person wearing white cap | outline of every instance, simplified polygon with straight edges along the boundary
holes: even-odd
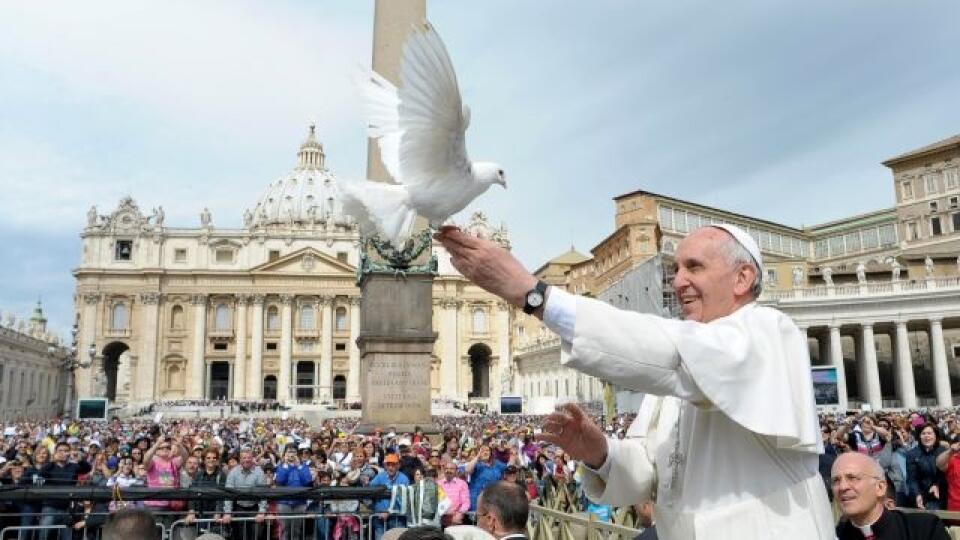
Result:
[[[560,446],[573,458],[584,462],[583,486],[588,497],[598,503],[624,506],[655,498],[659,538],[667,540],[834,539],[834,526],[825,488],[818,472],[818,454],[823,450],[814,403],[806,338],[786,315],[755,303],[763,285],[762,258],[755,239],[733,225],[714,225],[695,230],[680,243],[675,253],[676,273],[672,285],[680,303],[683,321],[618,309],[596,299],[572,295],[529,274],[510,253],[492,243],[445,226],[435,237],[450,252],[452,265],[471,281],[540,319],[561,338],[561,364],[626,388],[652,395],[679,398],[674,400],[644,399],[636,422],[644,423],[623,440],[610,438],[575,405],[566,406],[546,418],[540,438]]]

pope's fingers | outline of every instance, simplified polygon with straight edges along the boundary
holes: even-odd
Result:
[[[583,420],[585,416],[582,410],[576,404],[572,403],[568,403],[561,406],[562,410],[569,414],[571,419],[574,421],[579,422]]]

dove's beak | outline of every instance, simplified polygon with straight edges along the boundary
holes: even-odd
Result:
[[[496,182],[499,184],[505,189],[507,188],[507,185],[506,180],[501,179]]]

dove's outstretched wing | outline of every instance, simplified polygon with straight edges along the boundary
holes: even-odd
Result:
[[[419,190],[431,191],[438,189],[445,191],[455,187],[434,184],[472,180],[464,135],[469,122],[469,111],[462,103],[455,72],[445,46],[431,24],[425,22],[415,28],[404,44],[400,73],[401,89],[372,71],[363,85],[370,136],[378,140],[382,161],[389,172],[398,183],[417,186]]]

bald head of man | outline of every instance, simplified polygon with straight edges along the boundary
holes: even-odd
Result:
[[[886,490],[886,481],[882,467],[872,458],[856,452],[848,452],[840,455],[834,463],[831,471],[832,491],[842,513],[857,527],[874,523],[883,513]]]

